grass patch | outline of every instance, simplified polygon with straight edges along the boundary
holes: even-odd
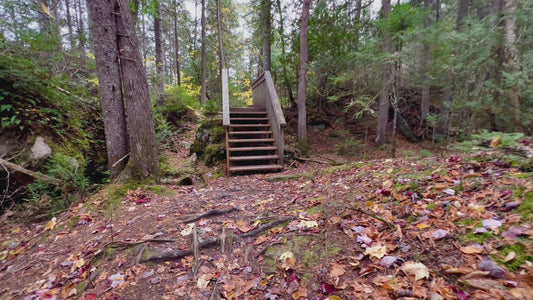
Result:
[[[519,212],[522,216],[526,218],[530,217],[533,211],[533,192],[528,192],[524,194],[524,198],[518,209]]]
[[[494,234],[491,232],[483,232],[485,233],[481,233],[477,234],[471,233],[464,235],[460,237],[460,241],[464,243],[475,243],[482,244],[486,241],[491,239],[494,238]]]
[[[67,225],[68,227],[72,227],[76,226],[79,222],[80,221],[80,217],[78,216],[74,216],[70,218],[68,223]]]
[[[418,156],[422,158],[433,157],[434,155],[431,151],[424,149],[420,149],[418,155]]]
[[[530,172],[526,173],[515,173],[510,176],[512,176],[516,178],[525,179],[533,178],[533,172]]]
[[[320,212],[321,213],[323,212],[323,208],[322,205],[317,205],[315,206],[310,208],[306,211],[308,215],[312,215]]]

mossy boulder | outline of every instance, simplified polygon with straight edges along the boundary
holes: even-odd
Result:
[[[206,165],[211,166],[222,163],[226,159],[225,138],[225,131],[221,120],[205,120],[200,125],[197,130],[194,142],[191,146],[191,153],[196,153],[198,159],[206,163]]]

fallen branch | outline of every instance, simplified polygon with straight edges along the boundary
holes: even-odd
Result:
[[[204,218],[215,216],[217,216],[227,214],[235,211],[239,211],[239,209],[234,207],[232,207],[232,208],[224,210],[214,209],[201,214],[190,218],[182,222],[185,223],[190,223],[201,219]]]
[[[0,158],[0,165],[1,165],[15,171],[20,172],[36,179],[59,186],[60,185],[60,181],[56,179],[40,173],[29,170],[23,167]]]
[[[150,256],[142,262],[166,261],[179,259],[193,254],[193,250],[173,250]],[[251,231],[235,236],[238,238],[245,238],[255,236],[279,225],[292,220],[292,217],[286,217],[272,222],[259,227]],[[216,237],[199,242],[198,249],[210,248],[220,244],[220,238]]]
[[[396,225],[392,222],[383,218],[384,217],[379,216],[375,213],[370,211],[368,211],[360,207],[356,206],[355,209],[357,211],[364,214],[376,219],[384,223],[390,228],[393,230],[395,230],[397,229]]]

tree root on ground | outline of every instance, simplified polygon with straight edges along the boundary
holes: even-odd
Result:
[[[169,251],[154,255],[142,261],[143,262],[159,262],[179,259],[193,254],[193,250],[192,249],[188,250],[175,250]],[[236,236],[236,238],[245,238],[255,236],[270,229],[287,222],[292,220],[292,217],[285,217],[259,227],[251,231]],[[198,248],[201,249],[210,248],[220,244],[221,243],[221,239],[217,237],[208,239],[199,243]]]

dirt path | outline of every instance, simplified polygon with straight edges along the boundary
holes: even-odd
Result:
[[[531,177],[496,161],[478,163],[470,158],[453,156],[443,159],[380,160],[335,167],[312,163],[277,174],[265,174],[213,179],[208,175],[204,186],[153,186],[129,190],[115,209],[109,209],[109,187],[51,222],[31,225],[5,224],[0,231],[0,299],[337,299],[531,299],[533,285],[531,212],[533,189]],[[224,243],[208,249],[200,249],[196,258],[192,255],[169,261],[145,262],[151,256],[169,251],[194,249],[194,228],[200,243],[211,238],[224,239]],[[285,216],[292,220],[253,237],[240,236]],[[213,210],[226,211],[233,208],[227,213],[205,217],[190,223],[184,221]]]

